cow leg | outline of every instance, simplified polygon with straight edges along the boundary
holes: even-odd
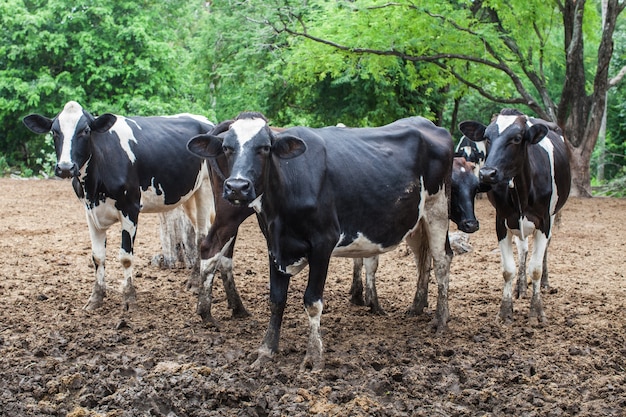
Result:
[[[233,317],[238,318],[244,318],[250,316],[250,314],[245,308],[238,292],[236,288],[233,273],[233,263],[232,259],[224,256],[221,257],[219,266],[221,277],[224,287],[228,303],[228,307],[231,309]]]
[[[550,242],[550,238],[546,244],[546,248],[544,254],[542,271],[541,282],[541,288],[549,288],[548,269],[548,249]]]
[[[270,260],[270,320],[262,344],[258,350],[258,357],[252,365],[253,368],[259,368],[269,361],[278,350],[280,334],[284,311],[287,299],[287,294],[291,276],[280,272],[272,260]]]
[[[204,324],[218,327],[218,323],[214,319],[211,312],[212,300],[212,290],[215,274],[217,270],[219,261],[221,255],[219,253],[210,259],[200,261],[200,280],[201,284],[198,290],[198,300],[196,312],[200,315]]]
[[[125,216],[121,217],[122,229],[122,233],[121,246],[119,255],[119,259],[123,268],[123,279],[121,289],[123,300],[123,309],[127,311],[135,311],[137,306],[136,295],[136,291],[133,284],[133,246],[136,234],[138,213],[133,218]]]
[[[519,264],[517,272],[517,283],[514,294],[515,298],[525,298],[527,294],[527,288],[528,284],[526,274],[526,266],[528,251],[528,238],[523,239],[516,237],[514,239],[517,247]]]
[[[92,257],[95,269],[95,280],[93,289],[87,303],[83,308],[86,310],[94,310],[101,307],[103,303],[103,300],[106,295],[105,268],[106,246],[106,229],[103,230],[96,227],[89,212],[87,214],[87,220],[92,247]]]
[[[534,236],[533,249],[530,262],[529,269],[532,280],[532,287],[533,291],[530,306],[529,320],[531,324],[536,324],[539,322],[546,323],[546,319],[541,296],[541,281],[545,256],[549,242],[549,238],[540,231],[536,230]]]
[[[427,233],[418,238],[428,240],[428,247],[422,247],[427,253],[419,257],[424,258],[430,263],[430,256],[432,258],[434,273],[437,283],[437,303],[435,321],[437,332],[441,332],[447,329],[447,323],[449,319],[449,313],[448,298],[450,267],[453,255],[449,240],[449,226],[448,213],[449,199],[442,190],[431,199],[426,201],[425,209],[426,217],[421,221],[425,222],[425,228],[429,228]]]
[[[363,285],[361,276],[362,272],[363,264],[363,258],[353,258],[353,275],[352,284],[350,290],[350,302],[355,305],[359,305],[360,306],[365,305],[365,301],[363,297]]]
[[[321,317],[323,309],[323,292],[327,275],[332,249],[325,251],[316,251],[309,257],[309,277],[304,296],[304,304],[309,322],[309,336],[307,350],[304,359],[299,370],[303,371],[310,367],[313,372],[321,371],[324,367],[323,354],[323,343],[320,331]]]
[[[407,243],[413,252],[418,272],[417,284],[416,291],[413,302],[407,313],[410,316],[415,316],[423,314],[424,310],[428,305],[428,287],[432,262],[427,242],[416,237],[425,234],[423,223],[421,222],[409,240],[407,237]]]
[[[499,318],[504,322],[511,322],[513,319],[513,282],[515,274],[515,259],[513,249],[512,234],[508,231],[505,237],[499,241],[499,246],[501,254],[501,260],[504,282],[503,293]]]
[[[375,257],[364,258],[363,263],[365,267],[366,275],[366,285],[365,304],[370,307],[371,313],[378,315],[386,315],[385,311],[380,307],[375,282],[375,276],[378,266],[378,256],[373,256]]]

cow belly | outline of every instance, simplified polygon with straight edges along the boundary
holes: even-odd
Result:
[[[198,190],[202,184],[204,178],[209,185],[208,175],[204,166],[203,169],[198,175],[193,188],[187,193],[174,198],[170,195],[167,196],[167,200],[177,202],[173,204],[166,204],[166,195],[164,190],[159,185],[158,187],[154,185],[154,178],[152,184],[145,190],[141,189],[140,211],[146,213],[158,213],[171,210],[190,199]]]
[[[359,232],[356,239],[346,245],[336,246],[332,253],[332,256],[343,257],[357,258],[374,256],[392,250],[399,245],[395,245],[387,247],[372,241]],[[339,243],[344,242],[344,236],[341,236]]]
[[[535,224],[526,217],[524,217],[519,219],[519,228],[511,228],[507,222],[505,222],[507,229],[509,229],[513,235],[521,239],[524,239],[532,234],[536,228]]]

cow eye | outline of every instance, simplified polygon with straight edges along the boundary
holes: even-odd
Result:
[[[223,153],[227,156],[232,155],[234,153],[234,149],[232,147],[228,146],[223,146],[222,149]]]
[[[516,145],[520,144],[522,141],[522,136],[520,135],[516,135],[511,139],[511,143],[515,144]]]
[[[261,146],[259,149],[259,153],[263,155],[265,155],[269,154],[270,150],[270,146]]]
[[[88,125],[87,128],[86,126],[84,130],[83,128],[82,134],[86,136],[88,136],[90,133],[90,128]]]

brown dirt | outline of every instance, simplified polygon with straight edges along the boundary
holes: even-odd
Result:
[[[450,283],[450,330],[442,336],[433,334],[430,325],[436,286],[431,284],[429,313],[416,319],[405,315],[415,289],[415,271],[412,258],[403,247],[381,257],[377,292],[387,316],[372,316],[365,307],[352,306],[348,299],[352,264],[350,259],[333,258],[325,291],[325,310],[322,320],[326,366],[320,373],[298,372],[307,342],[307,321],[301,304],[307,271],[293,278],[283,328],[280,354],[259,373],[249,368],[264,334],[269,317],[266,246],[253,218],[244,223],[235,254],[236,282],[252,318],[231,320],[220,282],[215,284],[213,314],[221,323],[221,331],[204,327],[195,313],[195,296],[184,289],[188,270],[160,270],[150,264],[151,257],[159,251],[158,216],[143,215],[136,243],[136,268],[139,310],[131,314],[122,312],[117,286],[122,271],[118,264],[119,228],[110,229],[108,249],[108,282],[111,287],[103,308],[95,312],[82,311],[93,284],[89,239],[82,206],[74,196],[69,182],[54,180],[16,180],[0,179],[0,416],[303,416],[619,416],[626,410],[626,283],[624,279],[626,200],[614,199],[571,199],[565,207],[560,228],[555,233],[550,253],[551,290],[543,293],[548,325],[530,328],[527,323],[528,299],[515,301],[515,323],[506,326],[497,323],[502,282],[493,222],[494,212],[486,199],[478,200],[477,213],[483,227],[470,238],[474,251],[454,258]]]

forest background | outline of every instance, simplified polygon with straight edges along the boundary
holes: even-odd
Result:
[[[232,118],[244,110],[263,112],[275,126],[307,125],[315,127],[343,123],[349,126],[379,126],[403,117],[421,115],[450,130],[455,140],[459,140],[458,122],[471,119],[487,124],[494,113],[511,106],[529,114],[559,123],[571,148],[574,194],[585,196],[596,194],[626,196],[626,39],[625,0],[530,0],[523,2],[509,0],[441,1],[305,0],[190,1],[178,0],[3,0],[0,9],[0,175],[50,176],[56,159],[50,136],[34,136],[20,122],[29,112],[54,117],[68,100],[75,100],[93,114],[160,115],[186,112],[202,114],[215,122]]]

